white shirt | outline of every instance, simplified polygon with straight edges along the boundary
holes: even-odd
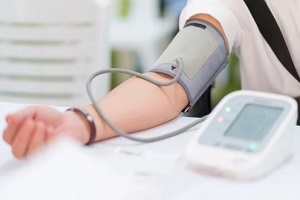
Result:
[[[181,13],[180,22],[180,28],[183,27],[187,19],[196,14],[202,13],[211,15],[220,22],[227,38],[230,50],[236,52],[240,60],[241,70],[242,88],[245,89],[279,93],[291,96],[300,96],[300,83],[284,68],[260,33],[252,16],[243,0],[188,0],[187,5]],[[296,68],[300,75],[300,0],[266,0],[266,1],[276,20],[282,32],[290,52]]]

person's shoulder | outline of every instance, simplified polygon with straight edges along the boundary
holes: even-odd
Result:
[[[246,10],[247,8],[243,0],[188,0],[186,7],[190,10],[200,9],[205,10],[208,12],[213,12],[217,11],[222,13],[230,11],[233,13],[238,13],[242,10],[243,12],[245,8]]]

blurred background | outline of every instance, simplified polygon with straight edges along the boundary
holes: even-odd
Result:
[[[139,0],[114,0],[118,5],[114,4],[112,8],[118,14],[110,19],[114,20],[120,20],[120,23],[125,23],[131,20],[137,20],[136,24],[130,24],[133,26],[127,26],[130,32],[123,40],[130,41],[128,40],[136,41],[139,36],[146,40],[145,44],[140,41],[136,42],[138,47],[133,49],[129,43],[125,48],[119,46],[118,42],[121,42],[114,37],[122,31],[115,31],[114,27],[119,25],[112,23],[111,35],[113,40],[112,52],[112,67],[128,68],[142,72],[148,70],[167,46],[178,31],[178,20],[181,12],[186,4],[186,0],[148,0],[144,0],[138,3]],[[225,95],[233,91],[240,89],[239,64],[238,59],[234,53],[230,55],[228,67],[219,75],[214,84],[212,91],[212,106],[216,105]],[[112,79],[112,88],[129,77],[125,75],[115,75]],[[144,48],[148,48],[154,52],[143,53],[148,51]],[[147,37],[149,32],[151,38],[157,38],[152,40]],[[141,13],[135,13],[135,9],[139,9]],[[148,55],[147,60],[143,57]],[[141,34],[138,36],[134,35],[136,34]],[[146,1],[150,3],[147,5]],[[139,6],[135,8],[138,4]]]
[[[5,101],[27,103],[37,103],[64,106],[79,106],[89,103],[85,88],[85,82],[92,73],[100,69],[115,68],[124,68],[142,72],[149,70],[167,46],[178,31],[178,19],[181,11],[186,4],[186,0],[0,0],[0,101]],[[217,103],[223,96],[234,90],[240,89],[240,83],[238,67],[238,59],[232,54],[227,68],[219,75],[214,84],[212,95],[213,105]],[[125,75],[111,74],[97,78],[93,83],[93,92],[98,99],[129,77]]]

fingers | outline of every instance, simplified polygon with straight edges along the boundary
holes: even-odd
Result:
[[[46,143],[46,135],[50,133],[48,133],[51,128],[46,128],[45,124],[41,122],[35,122],[34,120],[30,119],[26,119],[18,131],[11,145],[13,154],[16,158],[21,159],[33,154]]]
[[[8,144],[12,144],[12,142],[14,139],[15,135],[25,119],[30,118],[34,119],[34,118],[36,114],[36,109],[33,107],[28,107],[24,109],[17,112],[13,114],[10,114],[6,116],[7,127],[4,131],[3,134],[3,138]]]
[[[6,117],[7,127],[4,131],[3,133],[3,137],[4,141],[11,145],[13,141],[18,130],[25,120],[26,119],[25,116],[17,114],[13,114],[15,115],[9,115]]]
[[[20,159],[25,157],[26,155],[27,150],[31,140],[34,136],[35,135],[33,135],[36,129],[36,125],[34,121],[31,119],[26,119],[22,124],[18,131],[16,132],[13,140],[11,144],[12,150],[13,155],[17,158]]]
[[[45,143],[46,137],[46,128],[44,124],[40,122],[39,121],[36,125],[35,129],[31,138],[31,140],[27,149],[27,152],[25,152],[25,156],[30,155],[31,155],[39,148]]]
[[[54,130],[51,125],[47,123],[47,118],[43,120],[43,115],[40,115],[41,117],[38,117],[38,108],[34,107],[29,107],[15,113],[7,115],[6,119],[7,125],[6,129],[3,132],[3,138],[7,143],[11,145],[12,149],[12,152],[16,158],[23,158],[33,153],[41,146],[48,141],[52,140],[54,136]],[[41,118],[41,122],[39,119]]]

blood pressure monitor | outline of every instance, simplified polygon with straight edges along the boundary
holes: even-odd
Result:
[[[234,178],[239,178],[243,179],[252,178],[257,178],[272,170],[281,164],[291,156],[293,151],[293,136],[297,118],[297,105],[294,99],[285,96],[259,92],[247,91],[238,91],[228,95],[220,102],[201,126],[197,133],[188,146],[186,152],[186,156],[190,164],[209,173],[215,173]]]

